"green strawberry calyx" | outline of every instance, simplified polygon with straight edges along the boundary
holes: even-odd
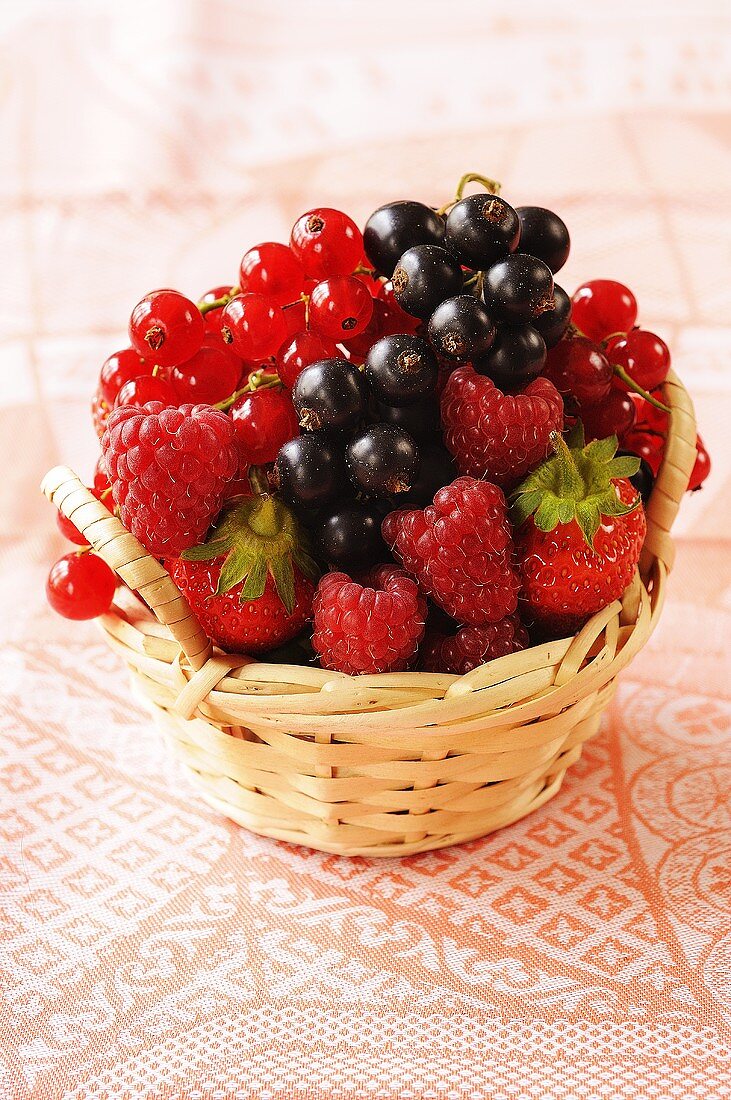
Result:
[[[314,582],[319,572],[311,555],[307,538],[300,524],[292,512],[277,496],[266,493],[237,499],[211,530],[205,543],[184,551],[181,556],[185,561],[205,561],[224,556],[215,594],[222,595],[242,583],[239,601],[243,603],[259,598],[264,592],[268,576],[272,577],[277,593],[288,613],[292,613],[295,603],[295,567]]]
[[[583,426],[579,422],[566,441],[557,431],[550,435],[554,454],[528,476],[513,493],[511,499],[511,516],[516,528],[532,516],[536,527],[543,532],[550,532],[558,525],[576,521],[588,545],[592,547],[603,516],[616,517],[628,514],[640,507],[640,495],[630,504],[623,503],[613,482],[617,479],[632,477],[640,468],[640,459],[632,456],[615,457],[619,442],[615,436],[585,444]]]

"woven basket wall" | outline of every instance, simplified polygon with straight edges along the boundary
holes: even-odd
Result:
[[[568,767],[580,757],[583,743],[596,734],[620,672],[647,641],[660,613],[674,550],[669,533],[695,461],[696,428],[691,400],[673,373],[664,387],[664,398],[672,410],[664,460],[647,510],[648,532],[639,570],[625,596],[593,617],[577,635],[495,660],[464,676],[412,673],[352,677],[297,665],[270,664],[215,651],[169,575],[65,466],[52,469],[42,483],[45,494],[84,534],[94,549],[147,604],[157,618],[116,608],[98,620],[112,649],[128,664],[136,694],[150,706],[158,726],[188,769],[203,798],[220,812],[256,833],[338,854],[394,856],[443,847],[481,836],[526,816],[556,794]]]

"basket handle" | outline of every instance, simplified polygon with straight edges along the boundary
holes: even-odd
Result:
[[[201,668],[212,653],[211,643],[188,604],[165,569],[102,503],[98,501],[72,470],[65,466],[57,466],[47,473],[40,487],[44,494],[79,530],[93,549],[120,578],[143,599],[160,623],[168,628],[195,671]]]

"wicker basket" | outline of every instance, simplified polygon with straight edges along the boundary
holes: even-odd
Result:
[[[669,533],[695,461],[696,428],[691,400],[677,377],[671,374],[663,393],[672,411],[664,460],[647,511],[648,531],[639,570],[624,597],[591,618],[577,635],[494,660],[464,676],[412,673],[353,677],[302,666],[267,663],[215,651],[167,572],[65,466],[52,469],[43,481],[43,492],[83,533],[97,552],[150,607],[157,619],[115,607],[99,621],[111,647],[127,662],[137,694],[148,703],[160,728],[188,768],[204,799],[217,810],[256,833],[343,855],[389,856],[414,853],[478,838],[527,815],[557,794],[567,768],[579,758],[583,743],[596,734],[619,673],[646,642],[660,613],[674,549]]]

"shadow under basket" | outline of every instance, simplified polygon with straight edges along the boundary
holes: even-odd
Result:
[[[580,756],[583,743],[598,732],[602,713],[614,694],[616,677],[647,641],[660,613],[675,549],[669,534],[696,458],[693,403],[672,372],[663,390],[672,414],[664,458],[647,510],[648,531],[639,569],[624,596],[591,618],[578,634],[494,660],[461,677],[417,672],[354,677],[304,666],[268,663],[215,650],[167,572],[66,467],[56,467],[44,478],[43,493],[77,526],[93,548],[154,613],[126,611],[116,605],[98,620],[111,647],[128,664],[136,695],[144,700],[207,804],[255,833],[342,855],[391,856],[427,851],[478,838],[528,815],[557,794],[566,771]]]

